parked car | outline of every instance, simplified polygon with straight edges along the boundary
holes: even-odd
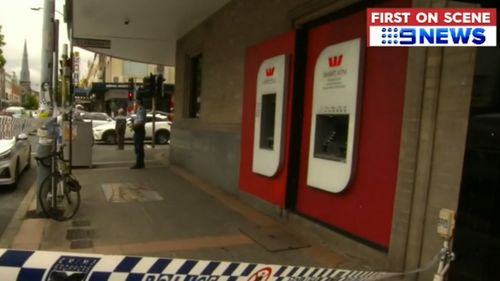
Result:
[[[94,128],[101,125],[107,124],[113,122],[114,124],[114,121],[110,116],[103,112],[80,112],[80,114],[74,118],[78,120],[82,120],[85,122],[92,122],[92,128]]]
[[[9,185],[16,186],[19,180],[22,171],[30,168],[31,164],[31,147],[26,134],[23,133],[18,136],[10,139],[0,139],[0,185]]]
[[[25,108],[20,106],[11,106],[7,108],[4,111],[15,118],[19,118],[26,117],[28,116],[27,112]]]
[[[168,120],[173,122],[173,118],[174,114],[173,113],[169,113],[164,111],[156,110],[156,115],[158,115],[165,116]],[[152,114],[151,111],[146,112],[149,114]]]
[[[172,122],[168,121],[168,117],[160,114],[156,114],[155,119],[155,143],[160,144],[168,144],[170,140],[170,131]],[[93,129],[94,141],[102,141],[108,144],[117,144],[117,137],[115,129],[115,121],[106,124],[94,127]],[[152,114],[147,114],[145,127],[146,133],[146,139],[152,139],[152,122],[153,118]],[[124,138],[127,139],[133,139],[133,131],[129,125],[127,127]],[[131,124],[133,116],[128,118],[126,123]]]

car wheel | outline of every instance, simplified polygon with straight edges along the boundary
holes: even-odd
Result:
[[[158,144],[168,144],[170,139],[170,133],[169,131],[161,130],[163,131],[158,131],[155,136],[155,143]]]
[[[108,131],[104,133],[103,137],[103,141],[107,144],[116,144],[117,140],[117,136],[115,132],[113,131]]]

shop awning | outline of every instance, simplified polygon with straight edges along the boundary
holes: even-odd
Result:
[[[73,31],[74,44],[89,50],[114,57],[141,62],[169,66],[175,66],[175,49],[177,40],[231,0],[211,0],[207,1],[191,0],[149,0],[145,1],[129,0],[88,0],[82,1],[66,0],[67,19]]]

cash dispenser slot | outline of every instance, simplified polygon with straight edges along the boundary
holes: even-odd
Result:
[[[347,152],[348,127],[349,123],[349,115],[345,114],[340,115],[316,115],[316,125],[314,151],[314,157],[333,161],[346,162]]]
[[[262,149],[273,150],[274,148],[275,119],[276,111],[276,94],[275,93],[271,94],[266,94],[262,95],[261,112],[261,121],[260,148]]]

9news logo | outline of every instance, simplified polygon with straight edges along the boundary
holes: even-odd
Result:
[[[377,46],[382,47],[406,47],[429,46],[469,46],[473,47],[490,46],[496,46],[496,9],[368,9],[367,13],[368,31],[368,46],[373,47]]]

